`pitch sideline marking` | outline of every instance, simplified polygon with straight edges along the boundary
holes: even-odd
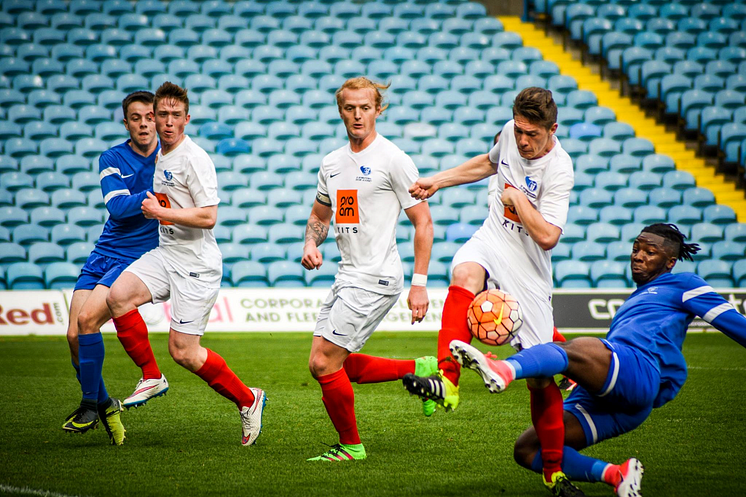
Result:
[[[28,487],[17,487],[9,485],[0,484],[0,493],[9,493],[27,495],[35,496],[40,497],[82,497],[77,495],[70,495],[57,492],[53,491],[43,490],[39,490]]]

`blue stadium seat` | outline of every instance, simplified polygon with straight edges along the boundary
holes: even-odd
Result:
[[[692,226],[691,233],[691,237],[695,242],[712,243],[723,240],[723,226],[717,225],[707,222],[703,222],[701,223],[697,223]]]
[[[606,258],[606,250],[604,244],[591,241],[578,241],[572,247],[572,258],[576,261],[584,261],[589,262],[591,261],[602,260]]]
[[[618,261],[600,260],[592,263],[590,269],[590,277],[594,287],[601,288],[625,288],[629,286],[628,282],[625,275],[626,265]]]
[[[702,212],[700,209],[687,205],[675,205],[669,209],[669,213],[668,214],[670,222],[679,226],[684,225],[692,225],[702,221]]]
[[[277,261],[267,265],[267,273],[270,286],[275,287],[300,287],[305,286],[304,268],[299,264],[296,264],[285,261]],[[377,5],[375,4],[365,4],[368,5]]]
[[[66,289],[75,287],[79,272],[78,266],[69,262],[56,262],[49,265],[44,272],[45,280],[45,285],[47,289]]]
[[[635,223],[639,223],[648,225],[649,224],[666,222],[667,213],[662,207],[650,206],[643,206],[635,208],[633,218]]]
[[[249,256],[250,260],[265,264],[277,261],[285,260],[286,256],[286,251],[284,247],[276,243],[268,242],[258,243],[251,246],[249,250]]]
[[[590,277],[590,266],[585,262],[573,260],[564,260],[559,262],[555,265],[554,272],[554,277],[560,287],[565,288],[588,288],[591,286]]]
[[[568,212],[567,222],[578,225],[585,226],[597,222],[599,218],[599,212],[597,209],[583,205],[571,205]],[[608,208],[608,207],[602,209],[602,211]]]
[[[726,240],[736,242],[742,243],[746,242],[746,224],[740,223],[733,223],[725,226],[724,234]]]
[[[267,287],[268,283],[266,273],[266,269],[264,265],[255,261],[240,260],[230,267],[231,279],[235,287],[247,287],[260,288]]]
[[[707,259],[700,261],[697,267],[697,274],[708,282],[712,286],[716,288],[733,288],[733,281],[731,277],[732,265],[729,261]]]
[[[725,225],[736,222],[736,217],[735,213],[731,207],[726,205],[711,205],[704,208],[703,213],[703,218],[705,222],[707,222],[718,225]]]
[[[680,191],[667,187],[658,187],[649,191],[649,204],[666,209],[669,209],[674,206],[681,205],[681,200],[682,196]]]
[[[649,191],[662,185],[662,179],[661,175],[655,173],[644,171],[633,172],[630,176],[629,183],[630,187]]]
[[[37,264],[48,264],[54,262],[63,262],[66,260],[63,246],[49,242],[39,242],[30,246],[28,252],[28,261]]]
[[[64,247],[76,242],[82,242],[86,240],[86,232],[83,228],[74,224],[59,224],[51,228],[51,243]]]
[[[42,270],[37,264],[23,262],[16,262],[7,267],[6,277],[8,289],[13,290],[38,290],[44,288],[44,282]]]
[[[734,262],[736,261],[743,260],[746,256],[746,244],[737,242],[729,241],[719,241],[712,244],[712,258],[717,259]]]

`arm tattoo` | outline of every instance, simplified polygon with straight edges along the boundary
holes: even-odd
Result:
[[[308,221],[306,228],[305,241],[313,240],[318,247],[326,240],[328,234],[329,226],[323,223],[317,219],[313,219]]]

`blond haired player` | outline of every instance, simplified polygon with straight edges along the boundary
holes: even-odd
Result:
[[[557,128],[557,108],[550,91],[535,86],[523,90],[516,96],[513,107],[513,119],[504,126],[498,141],[488,154],[479,155],[454,168],[414,182],[409,190],[414,198],[427,199],[441,188],[478,181],[492,175],[497,175],[495,193],[490,204],[489,214],[483,225],[456,254],[452,262],[451,284],[443,310],[442,325],[438,339],[438,359],[442,373],[428,378],[411,375],[404,377],[404,386],[412,393],[434,400],[448,409],[455,409],[459,401],[458,385],[460,366],[452,357],[448,347],[453,339],[469,343],[472,337],[466,324],[466,312],[475,295],[487,287],[498,287],[517,298],[523,309],[524,324],[511,344],[518,350],[553,341],[551,250],[558,242],[567,218],[570,194],[574,181],[572,161],[554,134]],[[564,426],[562,422],[562,394],[552,378],[533,378],[528,381],[531,397],[532,420],[541,443],[545,484],[557,495],[573,495],[575,488],[561,471]]]
[[[261,389],[247,387],[227,365],[221,356],[199,344],[217,296],[222,275],[222,257],[212,231],[217,219],[218,199],[215,167],[207,153],[183,133],[190,119],[187,91],[167,81],[156,91],[154,104],[155,122],[161,145],[156,164],[153,191],[142,203],[141,209],[146,218],[159,220],[159,247],[146,253],[126,269],[112,286],[107,301],[117,329],[147,328],[136,307],[148,302],[156,303],[171,300],[172,310],[169,339],[169,352],[177,363],[206,381],[213,389],[236,404],[239,410],[243,428],[242,445],[252,445],[260,434],[265,395]]]
[[[415,229],[414,242],[415,252],[414,273],[408,298],[413,323],[424,319],[429,302],[425,285],[433,237],[433,228],[428,204],[409,197],[408,186],[418,178],[417,168],[411,159],[394,144],[376,132],[375,124],[383,109],[381,91],[388,88],[362,77],[346,80],[336,93],[338,109],[347,131],[349,143],[324,157],[318,175],[318,191],[307,226],[302,265],[309,270],[319,268],[324,262],[318,247],[327,237],[330,224],[334,218],[334,235],[342,257],[334,284],[319,313],[309,361],[309,369],[321,387],[326,410],[339,436],[339,442],[322,455],[308,460],[344,461],[365,459],[366,453],[358,433],[351,382],[366,383],[398,380],[408,373],[434,374],[437,368],[435,357],[406,360],[385,359],[357,353],[395,303],[403,289],[403,269],[397,249],[395,233],[400,211],[404,210]]]

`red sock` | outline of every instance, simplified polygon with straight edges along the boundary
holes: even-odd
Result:
[[[414,373],[415,367],[414,360],[400,360],[378,357],[362,354],[353,353],[348,356],[343,365],[343,368],[347,375],[350,381],[360,384],[393,381],[400,379],[407,373]]]
[[[142,371],[142,375],[143,379],[158,379],[162,376],[154,357],[148,336],[148,329],[138,310],[135,309],[117,318],[112,318],[117,332],[117,337],[122,344],[125,350],[135,363]]]
[[[610,485],[615,488],[621,483],[621,469],[620,465],[609,464],[604,470],[602,476],[602,480],[606,483]]]
[[[339,434],[339,441],[343,444],[352,445],[361,443],[357,428],[354,406],[354,393],[349,379],[344,368],[336,372],[317,378],[322,390],[322,400],[329,416],[336,430]]]
[[[541,445],[541,453],[543,465],[543,471],[546,481],[551,481],[551,475],[556,472],[561,471],[562,457],[564,441],[563,400],[562,395],[554,380],[545,388],[541,389],[529,387],[531,402],[531,413],[532,421]]]
[[[450,352],[449,345],[452,340],[456,339],[467,343],[471,343],[472,335],[468,328],[466,317],[469,306],[475,297],[473,293],[462,287],[451,285],[448,290],[448,294],[444,304],[442,315],[442,327],[438,336],[438,364],[444,374],[454,385],[458,385],[461,367],[453,358]]]
[[[218,354],[206,348],[207,352],[207,359],[200,369],[194,373],[205,381],[218,393],[235,403],[240,409],[246,406],[250,406],[254,403],[255,397],[251,391],[235,374],[227,365],[223,358]]]
[[[553,332],[553,337],[552,341],[557,342],[566,342],[566,338],[558,331],[556,327],[554,327]]]

